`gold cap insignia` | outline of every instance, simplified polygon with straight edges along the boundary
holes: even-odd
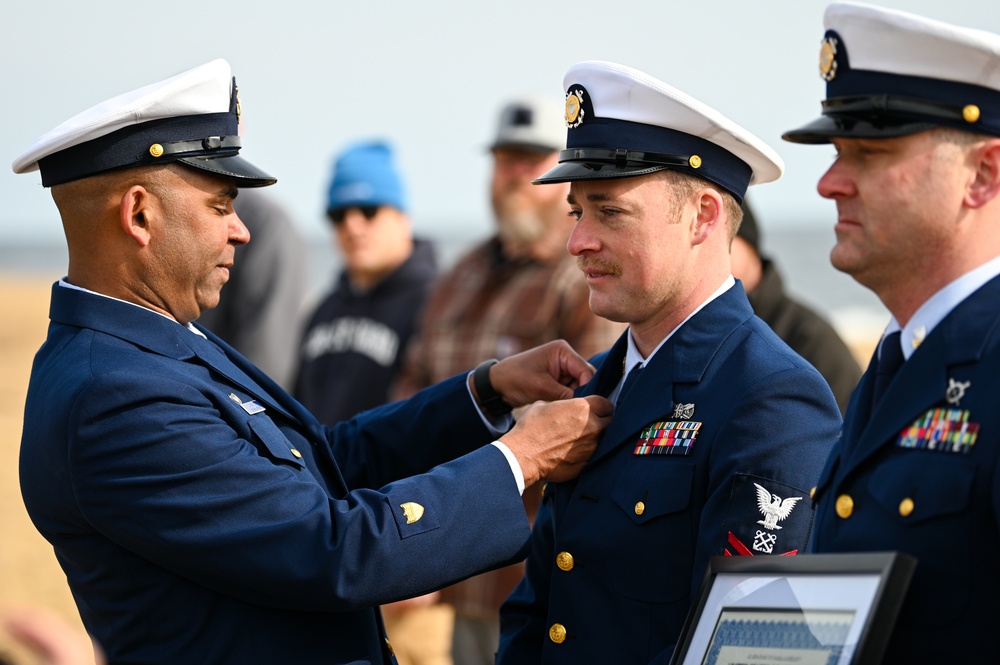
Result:
[[[978,106],[973,104],[965,106],[962,111],[962,115],[964,120],[969,123],[974,123],[980,118],[980,110]]]
[[[838,39],[831,36],[824,39],[821,46],[819,67],[820,65],[820,75],[823,80],[830,81],[835,78],[837,70],[837,63],[836,59],[837,51]]]
[[[408,525],[414,523],[420,520],[424,513],[424,507],[418,503],[412,502],[408,502],[401,504],[401,506]]]
[[[568,128],[575,128],[581,125],[584,119],[585,113],[582,105],[583,101],[583,90],[571,90],[566,94],[565,115],[566,123]]]
[[[161,144],[156,143],[150,146],[149,151],[150,155],[156,158],[160,157],[164,154],[164,150]]]

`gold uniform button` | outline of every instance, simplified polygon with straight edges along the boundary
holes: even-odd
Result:
[[[301,458],[303,456],[302,455],[298,450],[293,448],[294,449],[290,449],[291,454],[295,457],[297,458]]]
[[[540,491],[541,496],[544,496],[546,492],[548,485],[548,483],[544,483],[541,488],[541,493]]]
[[[645,507],[644,502],[640,501],[635,504],[634,511],[636,515],[640,516],[644,513]]]
[[[564,551],[557,554],[556,561],[558,568],[564,571],[571,571],[574,566],[574,556],[568,552]]]
[[[836,512],[841,518],[845,519],[849,518],[853,513],[854,505],[852,497],[846,494],[843,494],[837,497],[835,507]]]
[[[567,634],[565,627],[562,624],[556,623],[550,627],[549,632],[550,640],[557,644],[561,644],[565,641]]]
[[[913,500],[910,498],[904,498],[900,503],[899,507],[899,511],[900,515],[904,517],[908,517],[913,511],[915,506]]]
[[[813,486],[810,491],[809,494],[810,498],[813,499],[815,498],[815,495],[817,488],[816,486]]]

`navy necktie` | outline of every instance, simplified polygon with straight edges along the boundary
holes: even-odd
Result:
[[[875,376],[875,382],[872,400],[872,410],[878,404],[892,380],[904,362],[904,358],[901,345],[901,331],[896,331],[885,338],[881,346],[880,354]]]
[[[642,370],[644,366],[640,363],[637,363],[627,375],[616,400],[616,407],[621,404],[627,394],[634,384]]]

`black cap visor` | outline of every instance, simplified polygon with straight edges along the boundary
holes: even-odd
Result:
[[[921,132],[940,126],[940,124],[926,121],[898,121],[863,119],[845,116],[835,116],[829,115],[820,118],[800,128],[786,132],[781,136],[785,140],[793,143],[808,144],[829,144],[833,138],[875,139],[901,137]]]
[[[534,184],[549,184],[582,180],[598,180],[641,176],[670,168],[680,168],[689,166],[692,160],[691,156],[619,149],[594,148],[571,148],[560,152],[560,164],[533,181]]]
[[[272,185],[278,182],[275,178],[264,172],[239,155],[217,157],[205,156],[181,157],[175,161],[194,168],[234,179],[238,187],[260,187]]]
[[[597,180],[634,177],[649,174],[671,168],[665,165],[635,164],[620,166],[613,164],[597,162],[574,161],[561,163],[544,174],[533,180],[533,184],[551,184],[587,180]]]

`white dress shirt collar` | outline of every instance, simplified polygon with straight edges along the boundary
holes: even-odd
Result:
[[[937,292],[921,305],[902,329],[896,319],[892,316],[882,338],[898,330],[902,330],[900,341],[904,357],[907,361],[923,341],[944,318],[962,302],[989,281],[1000,274],[1000,257],[996,257],[953,281]]]

